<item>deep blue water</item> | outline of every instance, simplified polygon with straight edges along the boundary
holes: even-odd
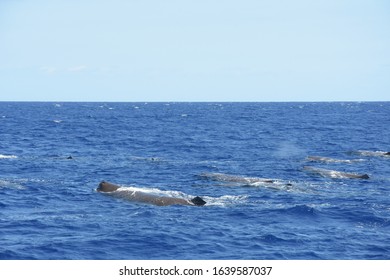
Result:
[[[1,102],[0,107],[0,259],[390,259],[390,157],[374,152],[390,150],[390,103],[57,103],[11,103]],[[143,191],[187,198],[199,195],[208,203],[202,207],[177,205],[163,207],[135,202],[96,192],[96,187],[102,179],[126,187],[133,186]],[[348,172],[369,174],[370,179],[329,178],[304,170],[303,166]],[[349,162],[319,162],[307,161],[307,156],[320,156],[353,161]],[[244,183],[250,177],[272,178],[277,184],[260,184]],[[226,175],[227,181],[215,179],[218,174]],[[228,180],[234,174],[239,180]]]

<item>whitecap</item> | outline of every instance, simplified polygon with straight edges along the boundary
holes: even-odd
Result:
[[[363,159],[338,159],[325,157],[315,156],[309,156],[305,158],[307,159],[305,160],[310,161],[314,161],[326,163],[350,163],[361,162],[365,160]]]
[[[161,196],[175,197],[180,198],[189,198],[190,196],[184,193],[177,191],[167,191],[161,190],[157,188],[137,187],[133,186],[121,186],[117,191],[118,193],[122,192],[123,193],[140,192],[147,193],[152,195]]]
[[[388,157],[390,156],[390,152],[382,151],[376,151],[360,150],[356,150],[358,151],[353,151],[348,153],[353,154],[364,156],[371,157],[369,156],[378,157]]]
[[[21,189],[25,189],[25,186],[24,186],[20,184],[5,180],[0,180],[0,188],[6,188]]]
[[[14,159],[19,158],[15,155],[6,155],[0,154],[0,159]]]
[[[235,195],[237,196],[231,195],[225,195],[220,197],[216,197],[202,196],[202,197],[206,202],[206,206],[218,206],[223,207],[240,204],[243,204],[247,202],[248,196],[246,195]]]

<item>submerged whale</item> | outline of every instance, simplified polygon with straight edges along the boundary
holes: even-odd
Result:
[[[359,150],[350,152],[351,154],[355,154],[363,156],[367,156],[382,157],[390,157],[390,152],[380,151],[372,151],[362,150]]]
[[[131,201],[153,204],[159,206],[178,205],[201,206],[205,205],[207,203],[203,199],[198,196],[190,200],[187,200],[183,198],[179,198],[159,195],[146,192],[138,190],[134,190],[123,188],[119,186],[108,182],[103,181],[98,185],[97,191],[100,192],[108,193],[114,196],[127,199]]]
[[[221,173],[203,173],[198,176],[204,179],[225,183],[229,186],[230,185],[236,186],[237,185],[243,185],[255,187],[263,187],[277,189],[281,190],[282,189],[288,189],[293,185],[290,183],[286,183],[280,180],[271,179],[267,178],[253,177],[246,177],[242,176],[225,174]]]
[[[309,172],[315,173],[325,177],[336,178],[342,179],[343,178],[363,179],[369,179],[370,177],[366,174],[362,174],[350,173],[332,170],[324,169],[320,168],[316,168],[308,166],[304,166],[303,169]]]
[[[275,182],[276,181],[272,179],[253,177],[246,177],[234,175],[225,174],[221,173],[203,173],[199,175],[201,176],[200,177],[211,180],[225,182],[237,183],[244,184],[265,183],[271,184]]]
[[[351,163],[364,161],[361,159],[338,159],[326,157],[316,156],[309,156],[305,158],[307,159],[305,160],[310,161],[327,163]]]

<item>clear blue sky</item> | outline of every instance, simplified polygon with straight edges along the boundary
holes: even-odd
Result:
[[[0,101],[390,101],[390,0],[234,0],[4,0],[0,0]]]

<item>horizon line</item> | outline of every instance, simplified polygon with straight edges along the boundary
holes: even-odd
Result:
[[[0,103],[59,103],[341,103],[345,102],[352,103],[371,103],[386,102],[390,102],[390,100],[340,100],[328,101],[324,100],[314,101],[225,101],[220,101],[216,100],[212,101],[173,101],[175,100],[167,101],[107,101],[101,100],[103,101],[89,101],[69,100],[65,101],[57,100],[50,100],[46,101],[40,100],[0,100]]]

